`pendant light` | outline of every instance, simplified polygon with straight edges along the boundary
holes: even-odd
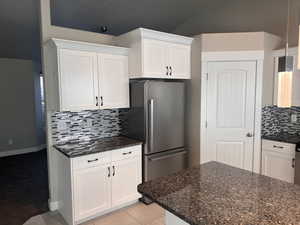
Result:
[[[293,68],[294,60],[293,56],[289,56],[288,54],[289,48],[289,36],[290,16],[290,0],[288,0],[287,20],[286,35],[286,36],[285,57],[279,57],[278,62],[278,91],[277,102],[277,106],[283,108],[288,108],[292,106],[292,94],[293,72]]]

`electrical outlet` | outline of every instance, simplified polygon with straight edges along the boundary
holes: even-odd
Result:
[[[59,131],[62,131],[67,129],[67,125],[66,121],[59,121],[57,126],[59,127],[57,127]]]
[[[297,121],[297,114],[292,114],[291,117],[291,121],[292,123],[296,123]]]

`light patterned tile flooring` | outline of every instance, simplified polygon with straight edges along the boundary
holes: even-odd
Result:
[[[145,205],[141,203],[136,203],[136,204],[97,218],[82,224],[83,225],[165,225],[164,215],[164,210],[159,206],[157,204]],[[56,212],[49,212],[44,214],[33,217],[23,225],[66,225],[66,224],[60,215]]]

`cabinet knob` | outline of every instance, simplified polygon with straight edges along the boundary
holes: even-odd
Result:
[[[170,65],[170,74],[168,75],[172,76],[172,67]]]
[[[108,177],[112,176],[111,175],[110,167],[108,167]]]
[[[101,103],[101,106],[103,106],[103,97],[101,95],[100,99]]]
[[[249,132],[249,133],[246,134],[246,137],[253,137],[254,135],[253,134]]]
[[[166,72],[167,77],[169,74],[169,68],[170,67],[166,66],[167,71]]]
[[[99,106],[98,97],[97,95],[96,98],[96,106]]]
[[[113,176],[115,176],[115,166],[113,166]]]
[[[293,158],[292,161],[292,168],[295,168],[295,158]]]

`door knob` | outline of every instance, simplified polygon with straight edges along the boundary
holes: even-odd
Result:
[[[248,133],[247,132],[246,137],[252,137],[255,136],[251,133]]]

